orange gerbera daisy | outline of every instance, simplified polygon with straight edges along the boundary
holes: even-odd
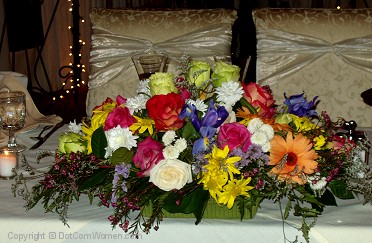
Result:
[[[282,137],[277,135],[272,139],[271,143],[270,160],[269,165],[274,165],[270,173],[277,175],[279,180],[283,180],[289,183],[295,182],[302,185],[302,184],[306,183],[306,178],[305,174],[312,174],[317,167],[318,163],[315,161],[318,157],[314,149],[310,140],[306,137],[299,133],[294,139],[291,132],[288,132],[286,139]]]

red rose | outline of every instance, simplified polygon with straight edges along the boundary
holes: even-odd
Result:
[[[270,118],[274,115],[275,109],[276,108],[270,107],[275,103],[275,99],[274,101],[271,91],[268,88],[259,86],[255,83],[250,83],[246,85],[243,84],[243,89],[244,87],[245,94],[243,95],[248,102],[254,107],[258,110],[258,114],[263,117]]]
[[[149,99],[146,104],[146,108],[148,112],[149,117],[155,121],[155,126],[158,131],[176,130],[182,127],[185,121],[178,118],[179,114],[180,114],[185,102],[179,94],[171,93],[165,94],[167,95],[162,94],[160,95],[156,95]]]
[[[251,145],[251,135],[246,126],[236,122],[232,122],[234,123],[227,123],[221,126],[218,135],[218,144],[220,148],[224,148],[227,144],[231,152],[233,150],[236,148],[240,148],[243,152],[247,152],[248,149]]]
[[[116,106],[113,111],[109,113],[105,121],[104,131],[105,130],[106,131],[113,128],[117,127],[119,124],[122,128],[126,128],[129,127],[135,122],[136,122],[135,118],[131,115],[129,109],[126,107]]]
[[[163,152],[162,154],[163,146],[163,145],[150,137],[147,137],[146,139],[141,142],[138,143],[137,150],[135,156],[133,157],[133,161],[136,167],[141,169],[141,172],[138,172],[138,176],[142,177],[145,176],[149,176],[150,174],[149,170],[150,171],[160,160],[164,159]]]

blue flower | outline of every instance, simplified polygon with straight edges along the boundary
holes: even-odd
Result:
[[[202,137],[195,142],[193,148],[193,155],[205,151],[208,147],[213,138],[217,131],[217,128],[222,125],[222,123],[226,120],[229,115],[228,111],[222,106],[215,107],[213,99],[209,102],[209,107],[205,115],[200,119],[199,119],[196,107],[193,105],[186,104],[183,108],[179,117],[182,119],[188,117],[196,130]]]
[[[292,95],[288,99],[285,92],[283,96],[287,99],[284,102],[285,106],[286,104],[288,108],[288,113],[296,115],[300,117],[306,116],[308,117],[312,116],[316,116],[317,114],[314,109],[315,109],[315,101],[317,100],[318,96],[314,97],[312,101],[308,102],[304,97],[304,93],[296,95]]]

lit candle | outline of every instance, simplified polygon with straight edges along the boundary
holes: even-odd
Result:
[[[17,167],[17,157],[16,153],[8,150],[2,150],[0,154],[0,176],[5,177],[9,177],[13,175],[12,169]]]

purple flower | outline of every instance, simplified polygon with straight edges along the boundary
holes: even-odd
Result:
[[[213,141],[213,137],[216,133],[218,127],[226,120],[229,115],[228,111],[222,106],[215,107],[213,100],[210,100],[209,107],[205,115],[199,120],[198,113],[197,109],[194,105],[185,105],[179,117],[182,118],[188,117],[196,130],[202,137],[194,142],[192,154],[195,155],[204,151],[208,148],[209,144]]]
[[[113,187],[113,190],[117,189],[117,186],[122,176],[125,179],[129,177],[130,170],[131,166],[130,164],[126,164],[123,162],[122,164],[118,165],[115,166],[115,172],[112,183]],[[127,192],[126,181],[124,180],[120,185],[123,191],[126,192]]]
[[[319,96],[314,97],[312,101],[308,102],[304,97],[304,93],[297,95],[293,95],[288,98],[287,97],[285,92],[283,96],[287,99],[284,102],[285,106],[286,104],[288,108],[288,113],[296,115],[300,117],[306,116],[308,117],[312,116],[316,116],[317,114],[314,110],[314,108],[315,102],[318,97]]]
[[[125,178],[128,178],[131,166],[130,164],[126,164],[123,162],[122,164],[118,165],[115,166],[115,173],[119,175],[121,175]]]

